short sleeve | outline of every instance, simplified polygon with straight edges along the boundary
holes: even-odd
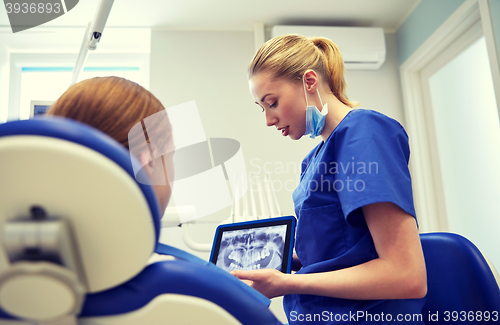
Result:
[[[368,111],[368,113],[352,116],[349,122],[344,124],[341,130],[336,134],[335,141],[336,154],[334,158],[335,166],[336,191],[338,195],[346,221],[349,225],[357,227],[367,226],[360,208],[369,204],[381,202],[392,202],[409,214],[415,217],[411,180],[408,164],[410,154],[407,135],[402,126],[396,121],[377,112]]]

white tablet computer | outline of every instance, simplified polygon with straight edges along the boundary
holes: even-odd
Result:
[[[243,270],[249,270],[269,268],[273,268],[285,273],[290,273],[291,268],[296,221],[294,216],[273,218],[252,221],[220,225],[217,229],[215,235],[210,258],[210,261],[225,270],[229,272],[236,269]]]

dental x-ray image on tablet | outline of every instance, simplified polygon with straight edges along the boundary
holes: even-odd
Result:
[[[291,253],[293,250],[293,240],[295,225],[295,217],[283,217],[270,219],[239,223],[230,224],[219,226],[217,230],[210,260],[219,267],[229,272],[233,270],[251,270],[269,268],[273,268],[285,272],[289,272],[289,260],[291,263]]]
[[[229,232],[225,232],[222,237],[221,247],[216,265],[228,271],[237,269],[244,270],[249,270],[265,268],[275,268],[280,270],[283,259],[284,240],[286,232],[286,226],[275,226],[261,229],[257,229],[237,230]]]

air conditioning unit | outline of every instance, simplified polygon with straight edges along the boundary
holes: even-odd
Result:
[[[346,69],[355,70],[377,70],[384,63],[386,55],[386,50],[384,33],[383,28],[361,27],[339,27],[307,26],[277,25],[272,28],[271,35],[272,37],[289,34],[299,34],[308,37],[313,37],[317,36],[327,38],[333,41],[339,48],[342,54]]]

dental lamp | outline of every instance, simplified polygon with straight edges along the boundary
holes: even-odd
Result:
[[[88,51],[91,50],[91,51],[95,50],[102,36],[103,31],[112,6],[114,1],[115,0],[101,0],[95,15],[93,21],[89,22],[83,39],[78,57],[76,62],[71,81],[70,85],[75,84],[83,68],[88,56]]]
[[[253,190],[249,190],[246,195],[243,196],[241,200],[233,200],[229,217],[221,222],[219,225],[239,222],[279,217],[283,216],[274,191],[270,174],[266,173],[262,182],[260,175],[255,175],[253,180],[257,187],[257,192],[260,210],[260,214],[257,208],[256,200]],[[201,243],[196,241],[191,235],[189,229],[197,223],[196,218],[197,212],[195,206],[184,205],[186,206],[167,207],[161,222],[161,228],[180,227],[183,240],[187,247],[195,251],[202,252],[210,252],[212,248],[212,243]],[[179,217],[180,214],[184,215],[190,221],[186,222],[182,222]],[[236,191],[240,191],[240,187],[236,186]],[[237,179],[234,184],[237,184]],[[237,198],[240,195],[236,194]]]

